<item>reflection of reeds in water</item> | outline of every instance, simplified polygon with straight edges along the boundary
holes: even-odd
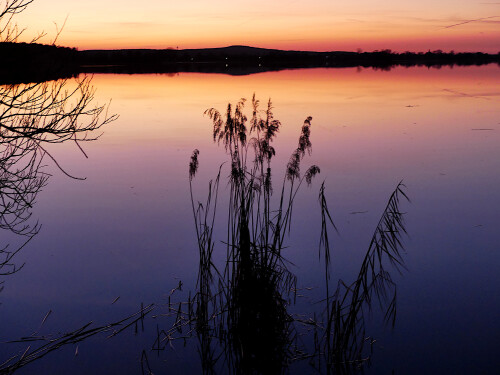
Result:
[[[285,235],[290,231],[295,197],[304,180],[309,184],[320,169],[313,165],[301,177],[300,168],[304,156],[311,152],[311,117],[306,118],[301,130],[298,145],[288,161],[278,195],[272,199],[273,191],[271,161],[275,153],[272,143],[282,124],[273,118],[271,101],[262,116],[255,95],[252,100],[252,116],[249,121],[243,112],[245,99],[240,100],[234,108],[229,104],[224,115],[212,108],[204,112],[212,119],[214,141],[222,143],[230,159],[229,190],[225,265],[221,268],[214,264],[213,257],[215,244],[213,236],[222,165],[215,180],[210,182],[206,202],[196,204],[193,196],[192,183],[198,168],[199,150],[194,150],[189,166],[189,176],[192,206],[198,242],[200,260],[196,295],[185,304],[169,307],[175,321],[171,329],[158,335],[157,343],[197,334],[204,373],[213,373],[224,366],[229,373],[258,374],[284,373],[292,361],[307,358],[322,372],[335,373],[347,373],[362,365],[364,356],[364,310],[371,307],[375,300],[387,307],[386,320],[395,319],[395,286],[384,266],[387,260],[402,268],[400,234],[404,229],[401,212],[398,207],[400,196],[406,197],[401,183],[397,186],[378,225],[355,282],[350,285],[340,281],[334,291],[330,292],[331,262],[329,227],[336,229],[327,205],[324,183],[321,187],[319,198],[322,219],[320,245],[320,255],[324,263],[326,294],[324,319],[296,319],[286,310],[296,288],[296,278],[289,270],[283,254]],[[297,337],[299,322],[314,326],[314,349],[311,353],[298,345]],[[183,311],[183,306],[187,306],[188,312]]]

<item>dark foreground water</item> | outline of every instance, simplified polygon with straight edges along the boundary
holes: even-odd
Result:
[[[292,316],[312,317],[323,310],[325,274],[318,253],[322,219],[317,193],[325,180],[327,203],[339,233],[330,232],[332,264],[331,285],[334,290],[338,279],[354,281],[391,192],[402,179],[411,202],[401,201],[408,235],[402,237],[404,245],[402,255],[406,268],[399,273],[386,264],[397,287],[397,314],[395,328],[385,325],[377,304],[367,318],[366,335],[376,340],[370,362],[363,367],[368,374],[497,373],[500,305],[500,229],[500,69],[496,66],[449,69],[399,68],[388,71],[345,69],[322,69],[287,71],[246,76],[190,74],[172,75],[96,75],[91,83],[97,90],[95,101],[105,105],[112,98],[110,111],[120,118],[98,130],[99,140],[81,143],[88,160],[72,140],[44,146],[67,173],[87,180],[69,179],[47,156],[43,160],[43,171],[52,174],[32,205],[30,223],[41,223],[40,231],[11,261],[25,266],[17,273],[2,277],[4,290],[0,292],[0,363],[44,344],[92,321],[95,328],[124,318],[152,303],[157,307],[137,325],[137,335],[134,326],[107,340],[110,332],[98,334],[78,343],[66,345],[23,367],[18,373],[139,374],[144,351],[155,374],[201,373],[197,338],[174,340],[158,353],[151,350],[159,330],[167,330],[173,322],[165,317],[169,302],[185,300],[195,291],[199,258],[189,190],[188,162],[194,148],[199,150],[199,170],[192,184],[195,200],[205,201],[210,180],[216,177],[220,164],[228,159],[223,147],[212,142],[212,122],[202,113],[212,106],[224,113],[228,102],[235,103],[242,97],[249,99],[245,108],[250,120],[252,93],[260,100],[262,110],[271,97],[275,116],[283,125],[273,144],[277,152],[272,164],[276,197],[291,153],[296,149],[304,118],[312,116],[311,134],[312,154],[304,158],[302,172],[313,163],[322,169],[310,187],[302,186],[295,201],[290,235],[286,236],[283,256],[290,261],[287,268],[297,276],[298,301],[288,308]],[[220,207],[216,216],[214,263],[224,265],[229,189],[227,178],[230,172],[228,164],[223,167],[219,193]],[[26,239],[2,227],[2,247],[9,243],[12,250]],[[289,367],[292,373],[314,372],[307,361],[296,361]],[[6,343],[33,335],[44,340]],[[311,333],[299,337],[306,347],[311,345]],[[182,291],[170,292],[183,280]]]

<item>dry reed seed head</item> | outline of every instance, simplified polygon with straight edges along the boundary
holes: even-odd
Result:
[[[233,158],[231,165],[231,181],[236,182],[242,182],[244,178],[244,172],[240,165],[239,159],[236,157],[237,158]]]
[[[281,123],[279,120],[271,120],[273,121],[267,123],[265,138],[270,141],[271,141],[279,130]]]
[[[267,120],[270,121],[273,119],[273,115],[272,110],[273,109],[271,97],[270,99],[269,97],[268,102],[267,110],[266,112]]]
[[[252,100],[252,105],[255,112],[256,112],[260,103],[260,102],[256,97],[255,93],[253,93]]]
[[[298,148],[294,152],[290,158],[289,162],[287,166],[287,171],[286,176],[291,182],[295,178],[300,178],[300,161],[305,155],[306,149],[310,155],[312,146],[309,139],[310,135],[310,128],[312,117],[308,116],[304,122],[299,140]],[[319,167],[318,170],[319,173]]]
[[[290,181],[292,181],[296,178],[300,178],[300,151],[298,148],[291,156],[287,165],[287,169],[286,176]]]
[[[260,142],[259,153],[261,155],[260,158],[262,160],[266,159],[264,160],[270,161],[272,157],[276,155],[275,149],[271,146],[270,145],[268,140],[263,138]]]
[[[305,178],[308,185],[311,185],[312,180],[316,175],[320,173],[320,169],[318,166],[314,165],[313,165],[306,171]]]
[[[266,123],[263,119],[260,119],[258,122],[258,129],[259,131],[263,131],[265,129]]]
[[[272,157],[276,155],[276,151],[275,151],[274,147],[268,145],[266,149],[266,158],[269,162],[270,161]]]
[[[312,145],[310,141],[310,129],[312,117],[308,117],[304,122],[304,124],[302,127],[301,134],[299,138],[299,146],[298,148],[303,156],[305,155],[306,149],[308,152],[310,156],[311,152]]]
[[[195,149],[192,154],[189,165],[189,174],[190,180],[192,180],[196,173],[199,165],[198,157],[199,153],[199,149]]]
[[[242,145],[245,146],[247,137],[246,134],[246,129],[242,130],[244,131],[240,131],[238,135],[239,135],[239,140]]]

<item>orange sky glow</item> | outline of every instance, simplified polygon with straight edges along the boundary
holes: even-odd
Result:
[[[26,40],[44,30],[48,35],[41,41],[51,43],[56,33],[56,24],[60,27],[67,21],[56,44],[76,47],[81,49],[156,48],[195,48],[218,47],[238,44],[269,48],[326,51],[339,50],[355,51],[359,49],[366,51],[381,49],[391,49],[398,52],[435,50],[476,51],[495,53],[500,52],[500,2],[475,0],[423,0],[419,2],[404,0],[364,0],[340,1],[314,0],[309,2],[277,0],[273,2],[258,0],[252,2],[220,0],[179,2],[152,0],[146,2],[99,0],[76,1],[72,0],[37,0],[15,19],[20,26],[27,29],[23,36]]]

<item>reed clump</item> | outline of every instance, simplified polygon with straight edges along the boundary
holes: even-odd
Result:
[[[293,355],[291,345],[294,335],[293,318],[287,311],[287,299],[296,284],[296,278],[288,269],[283,254],[285,234],[290,230],[293,203],[298,190],[305,179],[309,185],[314,176],[320,172],[319,167],[311,166],[302,177],[299,167],[303,158],[311,150],[310,133],[312,117],[307,117],[302,127],[297,148],[290,157],[280,189],[277,207],[272,207],[273,188],[271,162],[276,153],[272,143],[282,124],[274,118],[271,100],[264,111],[260,111],[259,102],[254,95],[251,102],[252,114],[249,120],[243,111],[246,101],[242,98],[234,107],[229,103],[224,115],[214,108],[208,109],[205,113],[213,121],[213,141],[223,145],[230,161],[229,186],[229,207],[227,220],[226,261],[224,268],[219,270],[212,261],[214,245],[213,230],[221,169],[214,183],[210,183],[208,199],[205,204],[196,206],[192,197],[193,210],[200,254],[200,263],[196,309],[198,326],[203,337],[209,334],[223,339],[224,357],[232,370],[245,373],[280,372],[286,367]],[[190,164],[190,184],[197,170],[199,151],[194,150]],[[217,317],[209,323],[206,318],[210,316]],[[201,346],[208,350],[207,341]]]
[[[216,245],[214,234],[221,176],[225,168],[221,166],[215,179],[209,182],[207,199],[202,203],[195,200],[193,194],[193,182],[199,166],[199,150],[194,150],[189,165],[189,177],[191,200],[199,253],[199,267],[196,293],[185,303],[169,304],[170,317],[175,318],[172,327],[159,333],[154,345],[196,336],[204,373],[210,374],[222,370],[229,373],[246,374],[285,373],[292,362],[306,359],[322,373],[348,373],[355,371],[367,361],[365,326],[365,313],[377,300],[386,311],[386,321],[394,322],[396,311],[396,286],[385,266],[388,261],[399,270],[403,267],[401,234],[405,232],[403,213],[398,209],[401,198],[407,199],[402,182],[396,187],[377,226],[355,281],[351,284],[338,279],[336,287],[332,282],[331,271],[332,230],[337,230],[327,204],[324,182],[320,189],[321,234],[319,244],[319,252],[325,274],[325,299],[320,313],[306,319],[289,313],[288,308],[294,299],[297,288],[296,276],[290,271],[284,253],[286,236],[290,232],[295,198],[304,181],[309,185],[321,169],[316,165],[310,166],[305,173],[301,173],[302,160],[311,153],[312,145],[310,138],[312,118],[307,116],[302,126],[297,146],[288,160],[283,178],[278,188],[274,188],[271,163],[276,153],[272,143],[281,127],[280,121],[274,118],[272,102],[268,101],[266,109],[261,112],[259,102],[254,95],[251,101],[252,115],[248,118],[243,112],[247,101],[243,98],[234,105],[229,104],[223,114],[213,107],[204,112],[212,120],[214,142],[222,145],[229,159],[227,229],[224,245],[226,253],[224,266],[216,265],[214,259]],[[299,339],[301,326],[312,328],[314,335],[312,348]]]

